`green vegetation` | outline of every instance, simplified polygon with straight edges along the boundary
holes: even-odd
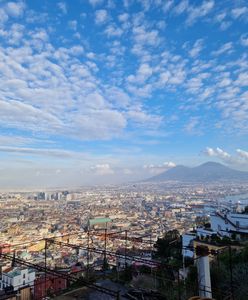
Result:
[[[235,241],[236,236],[234,233],[231,238],[225,236],[223,237],[219,237],[218,235],[214,234],[208,237],[202,238],[201,239],[198,237],[195,239],[203,241],[219,246],[237,245],[240,245],[240,242],[236,240]]]
[[[164,262],[169,263],[175,266],[180,266],[182,263],[182,253],[181,255],[182,243],[181,238],[179,232],[176,230],[172,230],[165,233],[163,238],[159,238],[154,246],[157,250],[155,257],[159,258]]]
[[[245,208],[243,212],[241,213],[245,214],[248,214],[248,206],[245,206]]]
[[[213,236],[214,237],[205,240],[220,246],[226,246],[223,252],[214,257],[211,263],[211,275],[213,298],[217,300],[220,300],[233,294],[233,299],[247,300],[248,290],[248,245],[242,246],[240,242],[235,241],[233,238]],[[174,266],[170,268],[165,266],[157,271],[157,284],[159,291],[163,293],[169,299],[176,299],[178,294],[181,294],[186,299],[193,295],[198,295],[197,269],[192,260],[186,261],[185,264],[188,268],[188,275],[185,282],[177,278],[177,271],[180,266],[182,266],[181,247],[181,240],[179,234],[175,229],[166,233],[163,238],[158,240],[155,246],[157,250],[156,257],[166,264]]]
[[[207,216],[198,216],[195,218],[195,222],[196,226],[205,226],[205,224],[208,224],[210,220],[211,219]]]
[[[223,253],[219,253],[211,262],[211,283],[213,295],[213,298],[217,300],[221,300],[229,296],[229,298],[233,292],[233,299],[242,300],[247,300],[248,290],[248,245],[243,248],[235,249],[230,248],[232,247],[227,246]],[[190,266],[189,269],[188,276],[185,283],[185,287],[186,293],[191,290],[191,295],[194,290],[197,295],[197,270],[195,266]]]
[[[211,273],[212,287],[214,292],[216,289],[216,299],[222,299],[219,294],[219,290],[233,292],[234,296],[234,299],[247,300],[248,290],[248,284],[247,286],[248,278],[248,246],[246,246],[242,249],[228,249],[217,257],[217,261],[213,262],[211,268]]]

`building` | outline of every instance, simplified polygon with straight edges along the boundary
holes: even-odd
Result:
[[[34,284],[35,278],[35,271],[31,269],[26,268],[14,267],[15,268],[10,268],[4,271],[2,271],[2,273],[0,281],[0,289],[3,290],[11,290],[16,291],[26,286],[31,286],[31,288]]]
[[[11,252],[11,245],[7,243],[3,243],[5,244],[0,244],[0,254],[3,253],[3,254],[6,253],[4,254],[9,253]]]
[[[196,237],[196,233],[192,232],[189,232],[182,235],[182,254],[184,257],[188,257],[193,258],[194,256],[193,245],[193,241]]]
[[[205,241],[205,245],[206,245],[206,241],[210,240],[212,236],[219,236],[218,232],[213,230],[212,228],[196,227],[193,232],[188,232],[182,235],[182,254],[185,258],[186,257],[194,258],[195,254],[195,249],[201,241]]]
[[[47,275],[47,277],[43,276],[36,279],[35,278],[34,291],[34,299],[37,300],[43,299],[46,295],[50,295],[51,296],[58,293],[59,292],[65,290],[67,287],[67,280],[64,278],[62,278],[50,275]]]
[[[242,213],[219,212],[218,212],[214,212],[216,213],[210,215],[211,228],[215,231],[218,232],[219,235],[224,236],[231,237],[235,235],[235,238],[240,239],[247,238],[248,236],[248,214]]]
[[[97,217],[99,218],[90,219],[89,222],[89,228],[99,228],[103,229],[108,228],[108,224],[111,224],[112,222],[112,220],[110,218],[106,217]]]

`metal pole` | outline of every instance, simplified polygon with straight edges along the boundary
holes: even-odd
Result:
[[[11,265],[14,269],[15,265],[15,260],[16,254],[16,250],[14,250],[13,255],[12,264]]]
[[[107,266],[106,250],[107,248],[107,227],[106,225],[105,231],[105,235],[104,239],[105,237],[104,244],[104,261],[103,265],[104,269],[104,278],[106,274],[105,274]],[[107,226],[107,223],[106,224]]]
[[[88,226],[87,237],[87,278],[89,281],[89,248],[90,234],[90,230],[89,232],[90,228]]]
[[[150,233],[150,246],[151,256],[151,260],[152,258],[152,239],[151,241],[152,236]],[[151,267],[151,275],[152,273],[152,265]]]
[[[127,254],[127,230],[125,230],[125,270],[127,266],[127,256],[126,258]]]
[[[47,295],[47,241],[45,238],[45,298]]]

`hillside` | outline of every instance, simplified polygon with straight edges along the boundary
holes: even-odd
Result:
[[[240,171],[233,169],[219,163],[213,162],[208,162],[199,166],[191,168],[181,165],[175,167],[170,169],[147,180],[148,181],[167,181],[200,182],[223,181],[248,181],[248,172]]]

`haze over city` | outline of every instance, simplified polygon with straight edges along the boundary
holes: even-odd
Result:
[[[248,90],[248,65],[247,61],[248,45],[248,10],[247,1],[168,1],[156,0],[124,1],[101,0],[46,1],[0,1],[0,172],[0,188],[71,186],[120,183],[145,179],[177,165],[195,166],[207,161],[217,161],[236,169],[248,171]]]

